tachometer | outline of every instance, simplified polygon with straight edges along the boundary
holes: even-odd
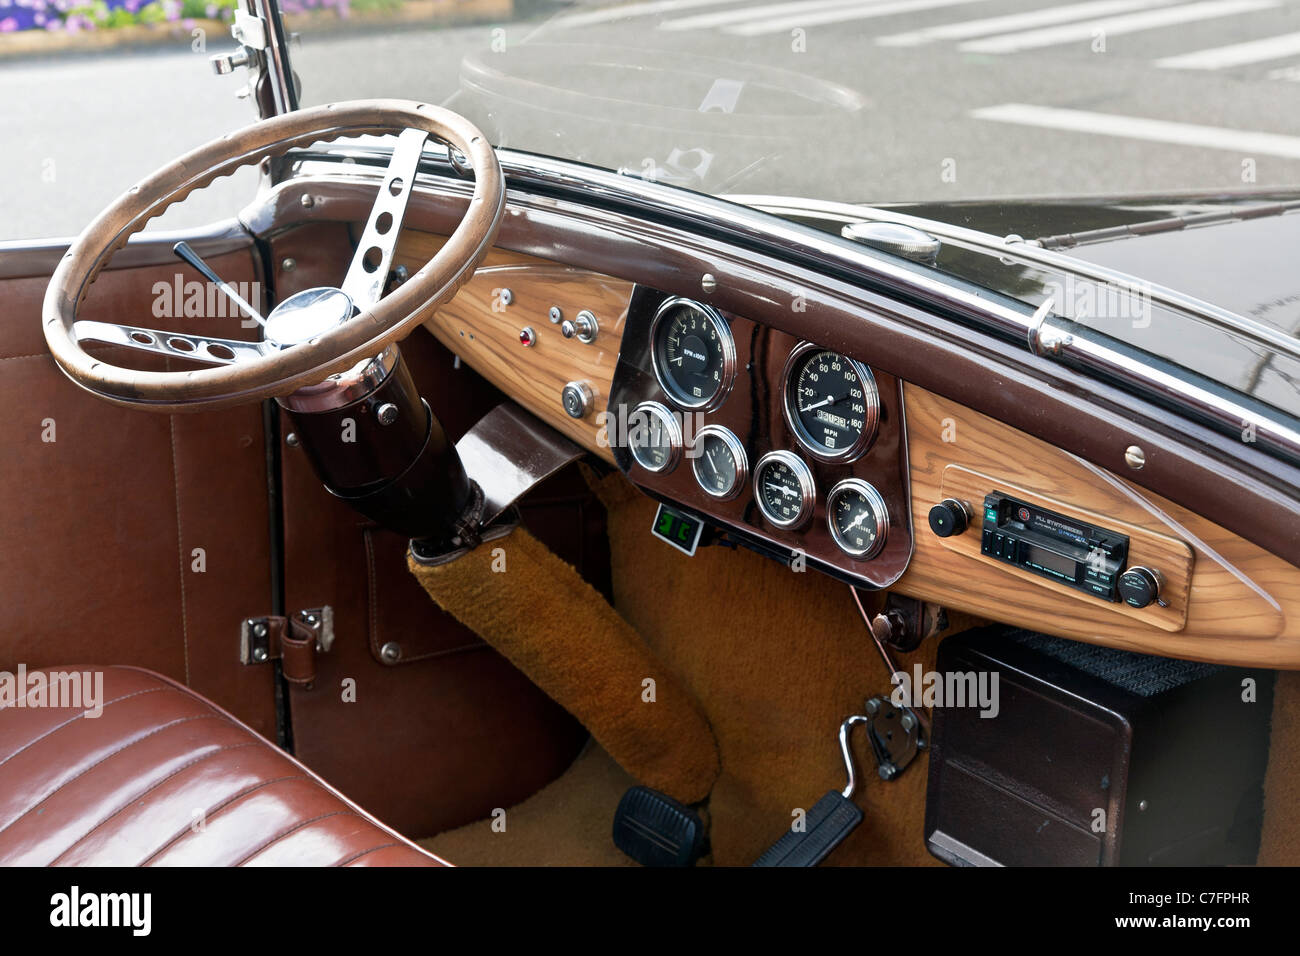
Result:
[[[651,328],[652,358],[655,374],[663,390],[674,403],[685,408],[706,410],[720,406],[730,389],[736,372],[736,352],[733,338],[725,319],[715,310],[690,300],[674,298],[666,301],[657,312]]]
[[[848,478],[836,484],[827,496],[826,515],[829,530],[837,545],[847,554],[860,560],[872,558],[884,547],[889,527],[887,507],[881,494],[868,482],[855,478]]]
[[[783,449],[767,453],[760,458],[754,470],[754,495],[761,511],[768,521],[781,528],[792,528],[802,524],[812,515],[816,497],[816,489],[813,476],[807,464],[795,454]]]
[[[811,343],[803,343],[793,350],[786,364],[784,408],[786,422],[801,444],[817,459],[839,462],[855,459],[865,451],[875,436],[879,418],[879,394],[872,372],[862,363]]]

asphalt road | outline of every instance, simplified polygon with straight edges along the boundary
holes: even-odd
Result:
[[[401,96],[450,103],[507,144],[630,169],[713,191],[778,192],[844,200],[882,201],[1300,184],[1300,4],[1292,0],[1069,0],[808,0],[804,3],[724,0],[644,0],[608,14],[609,4],[537,4],[516,22],[465,27],[304,36],[295,54],[306,104],[364,96]],[[0,238],[71,234],[124,187],[184,150],[251,120],[251,106],[232,97],[241,81],[211,76],[203,55],[184,49],[0,62],[0,181],[3,192]],[[163,225],[187,225],[230,214],[252,190],[248,179],[222,184],[170,214]]]

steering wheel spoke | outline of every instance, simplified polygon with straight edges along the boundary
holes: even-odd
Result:
[[[234,365],[262,359],[270,350],[265,344],[220,338],[207,337],[79,319],[73,325],[73,334],[77,342],[96,341],[127,347],[140,351],[220,365]]]
[[[359,243],[341,288],[351,299],[358,311],[365,311],[379,301],[383,292],[428,133],[417,129],[406,129],[400,134]]]

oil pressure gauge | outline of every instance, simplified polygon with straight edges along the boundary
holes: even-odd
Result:
[[[836,484],[827,496],[826,514],[829,530],[837,545],[847,554],[859,560],[871,559],[880,552],[886,541],[889,527],[887,507],[883,497],[870,483],[857,478],[848,478]]]

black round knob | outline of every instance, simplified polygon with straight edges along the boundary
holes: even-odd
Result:
[[[1118,593],[1125,603],[1136,608],[1145,608],[1159,599],[1160,581],[1158,574],[1150,569],[1138,566],[1129,568],[1120,576],[1117,586]]]
[[[964,503],[952,498],[947,498],[930,509],[928,519],[931,530],[939,537],[947,537],[964,532],[968,526],[970,518],[969,513]]]

